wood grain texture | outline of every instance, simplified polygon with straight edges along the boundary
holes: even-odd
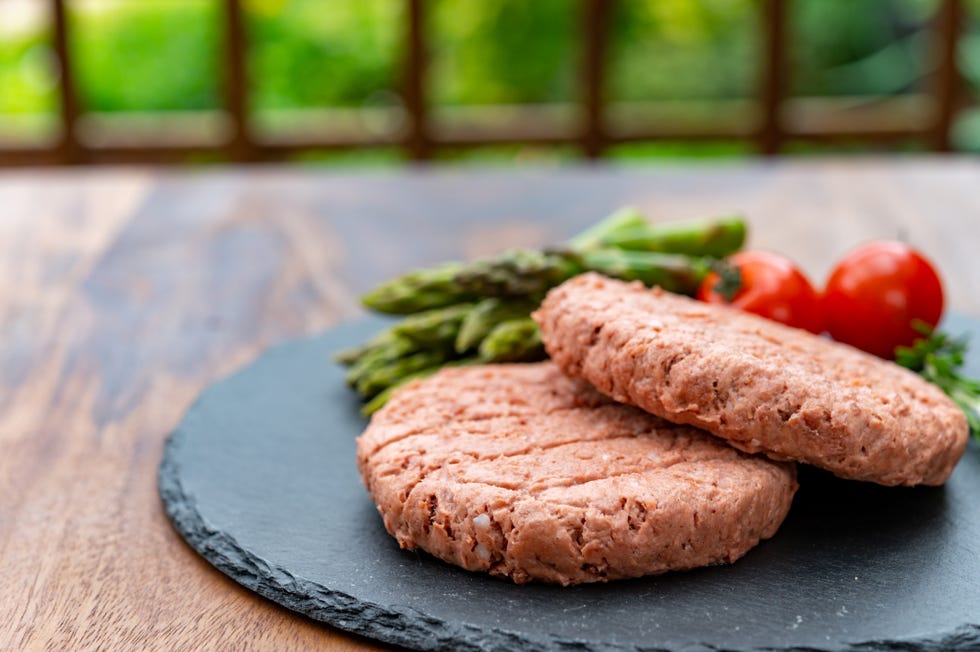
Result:
[[[359,314],[355,297],[374,283],[409,267],[455,257],[484,255],[502,247],[558,241],[620,204],[633,203],[656,218],[673,219],[743,210],[753,224],[752,246],[781,251],[798,260],[819,282],[840,253],[867,239],[898,236],[916,244],[942,267],[952,310],[980,315],[980,262],[975,252],[980,239],[980,164],[966,159],[871,160],[760,164],[726,168],[477,171],[355,175],[279,169],[177,173],[126,170],[13,173],[0,177],[0,600],[0,649],[381,649],[286,611],[240,588],[197,557],[170,528],[156,494],[156,471],[164,439],[203,387],[252,359],[266,346],[287,338],[312,333]]]

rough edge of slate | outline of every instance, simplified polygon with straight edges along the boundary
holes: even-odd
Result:
[[[355,597],[294,575],[286,569],[269,563],[241,546],[234,537],[211,526],[197,508],[195,497],[184,490],[176,457],[186,436],[182,424],[211,391],[209,387],[198,398],[166,441],[158,475],[158,487],[165,511],[177,531],[198,554],[237,583],[282,606],[339,629],[380,641],[418,650],[456,652],[521,649],[530,652],[671,652],[670,648],[626,646],[595,641],[566,639],[548,635],[533,639],[523,633],[494,628],[487,629],[464,623],[453,623],[407,608],[393,608],[362,601]],[[906,639],[886,639],[847,643],[842,647],[794,647],[730,648],[692,641],[683,645],[683,652],[772,652],[793,650],[799,652],[939,652],[980,649],[980,624],[965,624],[951,632]],[[282,355],[322,336],[279,344],[260,356]],[[244,368],[215,383],[211,387],[228,382],[257,363],[257,359]]]

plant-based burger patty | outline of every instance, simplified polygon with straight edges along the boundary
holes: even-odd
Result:
[[[615,403],[581,380],[565,377],[552,362],[532,364],[491,365],[448,369],[398,390],[358,439],[358,466],[387,528],[403,548],[420,549],[463,568],[508,577],[519,583],[534,580],[568,585],[645,575],[735,561],[761,540],[772,536],[787,514],[796,486],[794,466],[743,453],[695,428],[671,424],[634,407]]]
[[[723,305],[710,305],[677,295],[586,273],[552,289],[535,315],[549,354],[566,373],[589,381],[604,394],[672,421],[705,429],[744,451],[813,464],[844,478],[871,481],[886,485],[944,484],[964,451],[969,430],[962,411],[937,387],[907,369],[854,348]]]

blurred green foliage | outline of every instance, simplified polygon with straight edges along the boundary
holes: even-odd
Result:
[[[791,91],[799,94],[822,95],[847,95],[892,94],[912,90],[926,78],[933,66],[929,31],[923,28],[938,8],[939,0],[861,0],[860,4],[849,0],[794,0],[792,6],[793,41],[796,45],[794,67],[797,72]]]
[[[356,107],[398,103],[397,83],[401,73],[404,0],[246,0],[252,103],[259,111],[329,106]],[[70,6],[73,53],[83,107],[92,111],[200,110],[220,107],[221,16],[218,0],[75,0]],[[580,17],[578,0],[430,0],[429,26],[432,55],[431,96],[438,105],[569,102],[577,99],[577,63],[581,55]],[[756,0],[619,0],[614,13],[609,91],[613,100],[743,99],[754,94],[760,57],[760,29]],[[933,66],[925,24],[938,7],[938,0],[794,0],[791,6],[792,93],[802,95],[898,94],[922,88]],[[15,31],[0,28],[0,115],[44,113],[56,110],[55,79],[48,33],[43,28]],[[964,75],[980,84],[980,32],[974,25],[961,44]],[[969,0],[974,15],[980,15],[980,0]]]
[[[328,3],[318,0],[245,0],[250,47],[248,64],[254,87],[253,101],[257,109],[269,109],[362,105],[382,96],[396,85],[399,72],[395,63],[400,58],[401,32],[404,2],[400,0],[332,0]]]
[[[698,2],[635,0],[624,0],[618,4],[613,23],[613,40],[614,56],[611,71],[611,95],[617,99],[632,100],[740,98],[753,95],[757,77],[759,37],[757,3],[752,0],[702,0]]]
[[[432,86],[433,100],[445,104],[481,104],[530,103],[574,100],[578,51],[579,12],[573,11],[576,3],[565,0],[496,0],[488,2],[474,2],[470,0],[434,0],[431,11],[432,49],[433,59]]]
[[[219,105],[220,26],[217,2],[169,0],[141,0],[85,11],[76,9],[71,15],[71,45],[82,106],[103,111],[176,110],[202,110]]]
[[[56,110],[57,102],[52,71],[53,63],[46,32],[33,31],[25,34],[4,35],[0,32],[0,114],[24,114],[52,112]]]

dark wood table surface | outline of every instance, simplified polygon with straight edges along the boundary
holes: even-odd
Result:
[[[785,252],[821,283],[835,258],[863,240],[898,237],[913,243],[940,265],[945,278],[950,309],[980,315],[980,163],[963,158],[781,162],[674,168],[420,171],[358,174],[288,168],[164,171],[129,169],[6,172],[0,179],[0,649],[371,649],[375,646],[284,610],[231,582],[192,552],[170,526],[157,496],[156,474],[164,440],[196,395],[212,381],[247,363],[271,344],[358,317],[357,296],[374,283],[409,267],[495,252],[503,247],[556,242],[622,204],[635,204],[655,219],[677,219],[741,211],[752,221],[751,246]]]

